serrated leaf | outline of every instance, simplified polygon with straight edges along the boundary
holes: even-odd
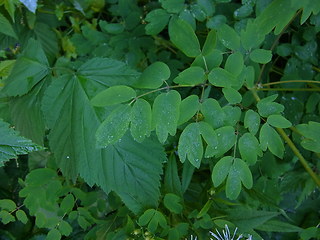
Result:
[[[152,116],[151,107],[149,103],[145,100],[140,98],[141,99],[137,99],[132,108],[131,115],[131,123],[130,128],[131,134],[135,141],[142,142],[145,138],[146,137],[150,136],[151,128]]]
[[[272,57],[272,52],[270,50],[260,49],[254,49],[250,54],[250,59],[255,62],[263,64],[265,64],[271,61]]]
[[[223,88],[222,91],[225,97],[230,104],[234,104],[239,103],[241,102],[242,98],[241,94],[236,90],[232,88]]]
[[[110,113],[107,117],[101,124],[98,128],[96,132],[96,141],[97,147],[101,148],[110,145],[114,144],[120,140],[124,135],[128,129],[129,128],[129,124],[131,120],[131,106],[127,105],[120,105]]]
[[[230,126],[224,126],[226,127],[222,127],[215,130],[216,133],[218,138],[218,144],[219,145],[215,146],[208,145],[206,150],[205,155],[207,157],[212,157],[214,156],[219,157],[221,156],[228,151],[235,145],[236,137],[234,128]]]
[[[72,194],[67,194],[69,195],[65,196],[60,205],[61,210],[65,213],[68,213],[73,209],[75,201],[74,202],[74,198]]]
[[[181,98],[180,94],[176,90],[172,90],[166,93],[163,93],[157,96],[153,104],[152,114],[153,124],[156,129],[156,133],[160,142],[163,143],[165,142],[169,134],[173,136],[176,134],[176,130],[179,118],[179,114]]]
[[[238,145],[239,149],[242,159],[246,161],[250,164],[253,165],[255,164],[257,160],[257,156],[262,156],[262,152],[258,141],[255,136],[251,133],[245,133],[244,135],[240,137]]]
[[[225,156],[217,162],[212,171],[212,176],[211,174],[212,181],[215,187],[217,187],[220,185],[221,185],[228,175],[233,162],[233,157],[229,156]]]
[[[23,210],[19,209],[16,213],[16,215],[17,219],[23,223],[24,224],[26,224],[28,222],[28,218],[26,214]]]
[[[231,200],[235,200],[239,195],[241,191],[241,181],[238,170],[235,165],[234,163],[230,168],[226,183],[226,196]],[[238,159],[233,160],[236,161],[238,161]]]
[[[48,240],[60,240],[62,236],[61,235],[60,231],[54,228],[55,229],[51,229],[48,233],[45,239]]]
[[[200,135],[199,124],[197,123],[190,123],[183,131],[179,139],[178,150],[179,157],[181,162],[184,162],[186,158],[188,159],[191,164],[195,167],[199,168],[200,167],[201,161],[203,154],[203,149],[202,140]]]
[[[183,208],[182,204],[181,203],[181,198],[178,196],[172,193],[169,193],[165,195],[164,200],[164,204],[167,209],[171,212],[175,213],[176,214],[180,214],[182,212]]]
[[[222,68],[218,67],[217,67],[213,69],[212,70],[209,74],[208,77],[209,82],[213,84],[214,86],[219,87],[230,87],[234,84],[236,83],[236,76],[235,76],[229,72]]]
[[[203,69],[203,68],[195,66],[196,67],[190,67],[183,71],[179,73],[179,74],[173,81],[178,84],[183,85],[191,85],[191,86],[203,83],[206,79],[205,73]]]
[[[284,146],[280,136],[279,135],[268,123],[266,123],[261,127],[259,138],[262,150],[264,150],[264,151],[268,148],[273,154],[280,158],[282,158],[284,153]]]
[[[246,112],[244,120],[244,124],[245,128],[248,128],[250,132],[254,135],[256,134],[260,126],[260,118],[259,114],[254,111],[250,109]]]
[[[17,158],[17,155],[26,154],[30,153],[31,152],[42,150],[42,147],[35,144],[30,140],[23,137],[19,136],[17,132],[10,128],[9,124],[4,122],[0,119],[0,133],[1,131],[0,138],[0,167],[4,165],[5,162],[10,160],[11,159]]]
[[[206,99],[201,105],[201,111],[204,116],[204,121],[205,121],[211,125],[214,129],[221,127],[224,125],[225,114],[217,100],[216,100],[212,98],[208,98],[210,99]]]
[[[271,125],[275,127],[282,128],[288,128],[292,126],[291,122],[289,121],[284,117],[280,115],[270,115],[267,120],[267,122]]]
[[[19,57],[14,65],[10,75],[5,81],[5,86],[3,89],[4,93],[8,96],[20,96],[25,94],[28,92],[40,81],[49,73],[49,64],[44,52],[39,42],[31,38],[25,48],[23,52]]]
[[[226,70],[235,76],[239,76],[242,71],[244,67],[244,63],[243,56],[240,52],[236,52],[229,55],[229,56],[226,61],[225,66],[225,70]]]
[[[180,112],[179,116],[178,125],[180,125],[186,122],[192,118],[196,113],[199,109],[200,105],[198,96],[196,95],[191,95],[181,101],[180,108]]]
[[[11,24],[8,20],[9,19],[5,18],[1,13],[0,16],[0,26],[1,24],[0,33],[1,33],[8,36],[13,37],[13,38],[18,39],[18,38]]]
[[[160,194],[159,188],[160,184],[160,176],[162,173],[162,163],[166,161],[165,153],[161,145],[150,139],[145,139],[144,143],[137,143],[127,135],[120,142],[107,148],[106,153],[108,160],[103,163],[103,169],[106,169],[106,181],[111,189],[115,191],[130,210],[137,214],[141,212],[141,210],[150,207],[157,207]]]
[[[134,85],[135,87],[139,88],[143,88],[152,89],[159,88],[163,83],[163,82],[169,78],[171,73],[169,68],[165,63],[161,62],[155,62],[146,68],[143,72],[140,77]]]
[[[146,30],[146,34],[151,35],[156,35],[162,31],[168,23],[169,21],[170,16],[165,10],[161,9],[157,9],[150,11],[147,15],[145,19],[148,23],[145,28]]]
[[[194,57],[198,56],[201,52],[200,49],[200,45],[197,37],[192,28],[188,23],[181,19],[177,18],[172,18],[169,23],[169,34],[171,42],[187,56],[190,57]]]
[[[168,11],[170,13],[179,13],[184,7],[184,0],[160,0],[162,7]]]
[[[218,28],[218,37],[222,44],[227,48],[233,50],[238,50],[240,47],[240,38],[239,36],[234,29],[229,26],[225,24],[224,24]]]
[[[100,92],[94,97],[91,100],[91,104],[94,106],[98,107],[102,107],[119,104],[125,102],[126,102],[136,97],[136,92],[131,88],[127,86],[121,85],[117,86],[113,86],[107,89]]]
[[[9,199],[1,199],[0,202],[0,207],[2,210],[6,210],[11,212],[11,211],[15,210],[17,206],[16,206],[15,202]]]
[[[110,58],[93,58],[81,65],[77,72],[79,77],[83,77],[94,82],[96,82],[104,86],[127,85],[131,86],[136,82],[140,75],[138,72],[132,69],[124,63]]]

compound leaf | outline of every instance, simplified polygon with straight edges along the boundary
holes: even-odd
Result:
[[[273,154],[280,158],[282,158],[284,153],[284,146],[280,136],[279,135],[268,123],[265,123],[261,128],[259,137],[262,150],[264,150],[264,151],[268,148]]]

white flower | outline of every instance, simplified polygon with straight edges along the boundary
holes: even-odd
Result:
[[[217,240],[235,240],[237,229],[237,227],[235,230],[232,236],[231,235],[230,231],[227,225],[225,225],[225,230],[222,230],[222,235],[216,228],[217,235],[214,233],[210,231],[210,234]],[[242,239],[243,235],[241,233],[236,240],[238,240]],[[252,236],[250,234],[249,237],[245,240],[252,240]],[[210,238],[210,240],[215,240],[212,238]]]

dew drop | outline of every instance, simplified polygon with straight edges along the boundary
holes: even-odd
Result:
[[[68,159],[70,159],[70,156],[65,157]]]

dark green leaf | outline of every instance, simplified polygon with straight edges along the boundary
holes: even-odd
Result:
[[[117,86],[113,86],[101,92],[100,92],[93,98],[91,100],[92,105],[97,107],[101,107],[119,104],[120,103],[126,102],[136,97],[136,92],[131,88],[127,86],[121,85]]]
[[[73,209],[75,201],[74,202],[74,198],[72,194],[68,194],[62,201],[60,205],[61,210],[65,213],[68,213]]]
[[[108,116],[101,124],[98,128],[96,132],[96,134],[97,146],[101,148],[110,145],[122,140],[120,140],[124,135],[128,129],[129,128],[129,124],[131,120],[131,106],[127,105],[120,105],[109,114]]]
[[[152,89],[159,88],[163,83],[163,82],[169,78],[171,73],[169,68],[165,63],[161,62],[155,62],[146,68],[143,72],[140,77],[134,85],[135,87],[140,88],[148,88]]]
[[[265,64],[271,61],[272,57],[272,52],[270,50],[260,49],[254,49],[250,54],[250,59],[255,62],[263,64]]]
[[[60,240],[61,238],[62,237],[60,232],[58,231],[60,230],[58,230],[54,228],[55,229],[51,229],[48,233],[46,237],[46,240]]]
[[[271,125],[275,127],[282,128],[288,128],[292,126],[291,122],[286,119],[286,118],[281,115],[270,115],[267,120],[267,122]]]
[[[16,206],[15,202],[9,199],[1,199],[0,202],[0,208],[4,210],[10,211],[10,212],[16,209],[17,206]]]
[[[3,224],[7,224],[11,222],[14,222],[15,220],[14,216],[7,211],[3,210],[1,210],[0,213],[0,217],[1,221]]]
[[[23,210],[19,209],[16,213],[16,215],[17,219],[23,223],[23,224],[27,224],[28,220],[28,218],[26,214]]]
[[[178,196],[172,193],[169,193],[165,195],[164,200],[164,204],[167,209],[176,214],[180,214],[182,212],[183,208],[182,204],[181,203],[181,198]]]
[[[162,7],[168,11],[170,13],[179,13],[184,7],[184,0],[160,0]]]
[[[222,184],[228,175],[231,167],[233,163],[233,157],[229,156],[226,156],[219,160],[217,164],[214,167],[212,171],[212,175],[211,176],[214,186],[217,187],[221,184]]]
[[[161,9],[157,9],[150,11],[147,15],[145,19],[148,23],[145,28],[146,30],[146,34],[151,35],[156,35],[162,31],[165,27],[169,21],[170,16],[165,10]]]
[[[258,141],[254,135],[250,133],[245,133],[244,135],[240,137],[238,145],[241,156],[243,160],[247,161],[250,165],[254,165],[255,164],[257,160],[257,156],[262,156],[262,152]]]
[[[199,109],[200,105],[198,96],[194,95],[191,95],[181,101],[180,108],[180,113],[179,118],[178,125],[180,125],[186,122],[192,118],[196,113]]]
[[[170,92],[159,94],[161,95],[157,96],[153,104],[152,114],[153,124],[155,127],[158,138],[161,143],[165,142],[169,134],[173,136],[176,134],[176,130],[179,118],[179,114],[181,98],[180,94],[174,90],[168,91]]]
[[[239,36],[234,29],[229,26],[225,24],[224,24],[218,28],[218,37],[222,44],[227,48],[233,50],[238,50],[240,47],[240,38]]]
[[[264,150],[264,151],[268,148],[273,154],[280,158],[282,158],[284,153],[284,146],[280,136],[279,135],[268,123],[265,123],[261,128],[259,137],[262,150]]]
[[[69,236],[72,232],[73,229],[72,229],[71,225],[67,222],[62,220],[61,222],[60,220],[59,226],[58,228],[62,235],[67,236]]]
[[[151,128],[152,116],[151,107],[149,103],[145,100],[140,98],[141,99],[137,99],[132,108],[131,115],[131,123],[130,128],[131,134],[135,141],[142,142],[145,138],[150,136]]]
[[[177,18],[172,18],[169,23],[169,33],[170,39],[174,45],[175,44],[186,56],[191,57],[195,57],[201,53],[200,49],[200,45],[197,37],[192,28],[188,23],[181,19]]]
[[[319,138],[320,130],[320,123],[311,121],[307,124],[300,124],[296,126],[297,130],[304,136],[304,138],[301,143],[302,147],[303,147],[308,150],[319,153],[320,151],[320,142]]]
[[[256,228],[257,230],[269,232],[282,232],[280,233],[289,232],[299,232],[302,230],[301,228],[296,226],[289,223],[284,222],[276,220],[270,220],[266,222],[265,222]]]
[[[182,196],[182,190],[181,183],[178,172],[176,158],[174,154],[171,154],[166,165],[166,168],[164,178],[164,184],[165,192],[169,193],[173,193],[179,196]]]
[[[1,24],[0,32],[3,34],[7,35],[16,39],[18,39],[18,38],[10,22],[1,14],[0,15],[0,26]]]

